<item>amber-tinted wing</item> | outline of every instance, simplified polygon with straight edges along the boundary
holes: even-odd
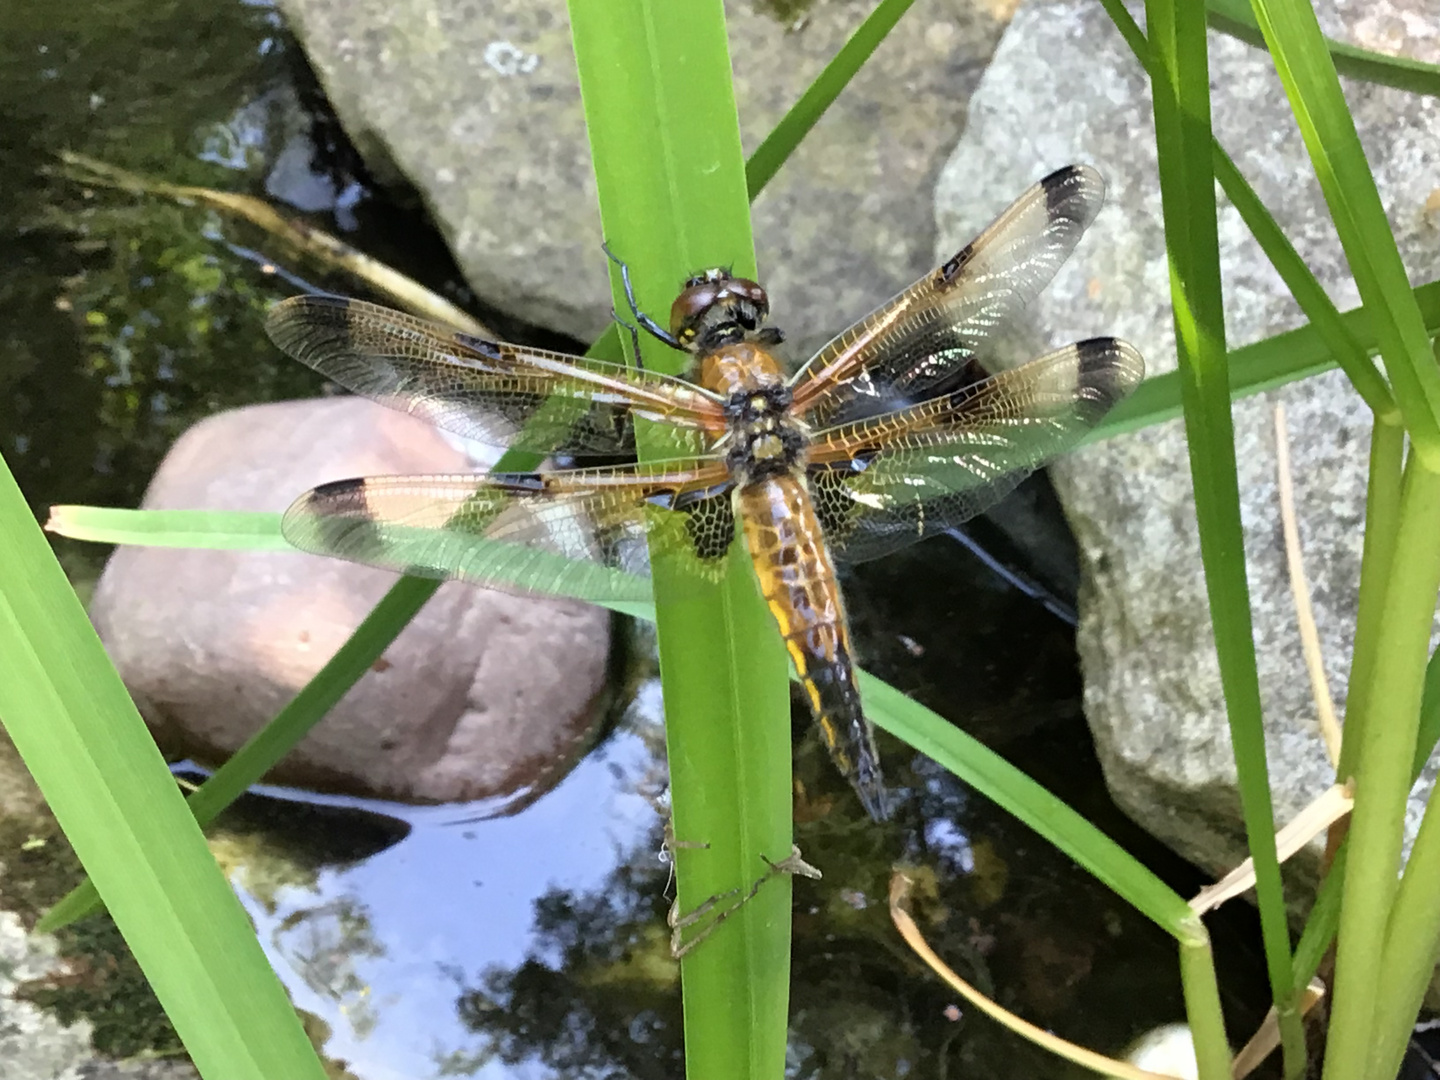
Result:
[[[817,436],[807,477],[830,550],[841,561],[856,562],[874,558],[959,524],[993,505],[1044,462],[1074,446],[1144,375],[1143,360],[1132,346],[1111,337],[1077,343],[1013,370],[909,408],[822,431]]]
[[[719,460],[695,459],[638,466],[487,475],[384,476],[327,483],[301,496],[284,514],[282,529],[287,540],[299,549],[426,577],[463,578],[506,591],[567,596],[593,602],[649,599],[647,535],[657,550],[692,575],[713,581],[735,536],[728,475]]]
[[[1104,185],[1100,175],[1086,166],[1069,166],[1048,176],[1023,193],[996,221],[957,255],[828,343],[793,377],[794,408],[814,429],[876,415],[987,375],[979,358],[984,343],[1045,287],[1093,220],[1103,201]]]
[[[561,448],[576,454],[623,455],[634,451],[633,415],[665,421],[656,439],[670,438],[673,449],[655,448],[666,456],[696,452],[695,432],[718,436],[725,428],[722,403],[706,391],[678,379],[575,356],[487,341],[377,305],[333,296],[301,296],[277,304],[267,316],[266,331],[279,349],[348,389],[486,444],[546,453]]]

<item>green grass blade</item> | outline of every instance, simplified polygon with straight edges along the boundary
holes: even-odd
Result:
[[[915,0],[881,0],[874,9],[751,156],[745,167],[749,196],[752,201],[775,175],[786,160],[908,9]]]
[[[1325,37],[1325,44],[1338,72],[1349,77],[1418,94],[1440,97],[1440,65],[1363,49]],[[1207,0],[1209,23],[1213,28],[1260,48],[1265,48],[1264,37],[1247,0]]]
[[[52,506],[46,531],[77,540],[140,546],[219,550],[294,551],[280,533],[280,515],[245,511],[183,510],[138,510],[66,505]]]
[[[213,1080],[263,1080],[279,1076],[323,1080],[324,1071],[256,940],[245,913],[212,858],[163,761],[5,465],[0,463],[0,652],[6,668],[0,682],[0,718],[83,864],[98,882],[117,923],[202,1075]]]
[[[1396,409],[1388,387],[1368,354],[1374,349],[1363,346],[1338,312],[1330,298],[1218,141],[1211,138],[1216,178],[1287,287],[1333,357],[1347,373],[1353,385],[1377,415],[1388,416]],[[1134,55],[1153,80],[1158,72],[1147,40],[1121,0],[1101,0],[1104,7]],[[1236,356],[1232,353],[1232,396],[1239,396],[1236,390]],[[1176,396],[1178,415],[1178,386]]]
[[[1227,359],[1229,392],[1236,400],[1335,368],[1338,362],[1325,337],[1313,324],[1287,331],[1229,352]],[[1087,441],[1098,441],[1178,417],[1182,412],[1179,372],[1170,372],[1147,378],[1135,392],[1117,405],[1091,433]],[[1373,351],[1376,342],[1368,312],[1362,306],[1342,313],[1339,320],[1362,349]],[[1431,333],[1440,333],[1440,280],[1420,286],[1413,293]]]
[[[615,253],[629,262],[640,307],[651,312],[667,312],[679,282],[699,267],[727,265],[746,275],[754,272],[745,171],[733,95],[723,9],[718,0],[570,0],[569,8],[605,235]],[[657,571],[658,630],[675,827],[679,839],[711,846],[677,851],[680,910],[692,911],[712,895],[750,886],[766,869],[761,857],[785,858],[791,847],[789,702],[785,655],[744,560],[735,548],[727,581],[699,600],[669,603],[665,576]],[[787,878],[773,880],[682,962],[687,1076],[730,1080],[783,1075],[787,1029],[791,888]],[[649,339],[644,345],[646,366],[673,371],[679,358]],[[625,306],[617,275],[612,275],[617,307]]]
[[[187,805],[197,824],[202,828],[262,777],[319,722],[360,677],[372,666],[439,587],[439,582],[407,577],[397,581],[338,651],[275,717],[245,743],[230,759],[188,796]],[[54,905],[39,922],[40,929],[53,930],[101,910],[101,896],[88,878]],[[276,518],[275,529],[278,536],[278,515],[255,515],[259,518]],[[133,515],[141,511],[116,511]]]
[[[977,740],[881,680],[862,671],[860,683],[868,714],[874,722],[948,769],[968,785],[1057,846],[1102,883],[1172,935],[1183,939],[1189,932],[1188,925],[1194,914],[1187,902],[1126,851],[1062,801]]]
[[[1287,1076],[1303,1069],[1305,1046],[1293,997],[1290,943],[1276,848],[1245,562],[1225,345],[1213,166],[1214,142],[1210,126],[1209,77],[1204,8],[1187,0],[1147,0],[1146,14],[1155,64],[1152,85],[1162,199],[1182,395],[1206,585],[1249,846],[1254,863],[1267,968],[1280,1021]]]
[[[1440,372],[1435,365],[1421,315],[1412,300],[1409,282],[1327,47],[1309,0],[1253,0],[1252,8],[1290,102],[1361,297],[1372,316],[1382,356],[1415,449],[1432,470],[1440,470]]]
[[[1440,739],[1440,648],[1431,654],[1426,668],[1415,753],[1412,763],[1412,778],[1417,776],[1430,757]]]

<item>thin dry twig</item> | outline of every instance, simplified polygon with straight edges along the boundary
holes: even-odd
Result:
[[[1277,402],[1275,409],[1275,429],[1277,476],[1281,514],[1289,576],[1305,663],[1310,680],[1321,732],[1333,768],[1338,765],[1342,736],[1327,678],[1304,567],[1296,517],[1287,429],[1283,404]]]
[[[1252,1037],[1232,1061],[1232,1080],[1241,1080],[1251,1072],[1279,1045],[1278,1015],[1273,1005]],[[1300,997],[1299,1010],[1303,1017],[1325,996],[1326,991],[1324,983],[1317,979],[1311,981]]]
[[[889,899],[891,917],[906,943],[931,969],[975,1007],[1025,1039],[1069,1061],[1102,1074],[1132,1080],[1178,1080],[1169,1074],[1155,1073],[1103,1055],[1060,1038],[1020,1018],[986,997],[951,970],[928,945],[908,911],[908,900],[913,881],[904,870],[898,869],[892,874]]]
[[[1282,864],[1336,821],[1348,814],[1353,806],[1353,788],[1349,783],[1332,785],[1276,833],[1277,854]],[[1245,892],[1255,884],[1253,860],[1249,857],[1218,882],[1204,888],[1188,902],[1197,915],[1212,910],[1227,900]]]
[[[356,276],[402,308],[420,316],[435,319],[457,329],[483,338],[493,338],[492,332],[466,312],[410,278],[348,244],[333,235],[283,215],[261,199],[207,188],[181,185],[146,177],[80,154],[62,150],[59,156],[65,167],[64,175],[79,183],[168,198],[183,204],[201,203],[247,220],[299,251]]]

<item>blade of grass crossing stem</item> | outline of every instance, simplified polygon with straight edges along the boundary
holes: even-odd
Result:
[[[570,0],[569,9],[605,236],[617,255],[628,261],[639,302],[647,312],[667,311],[678,282],[698,267],[727,265],[746,275],[754,273],[745,173],[732,87],[723,13],[719,0]],[[762,857],[779,860],[791,853],[788,663],[738,546],[732,547],[730,574],[707,596],[678,603],[668,600],[665,561],[656,564],[657,621],[676,835],[683,842],[709,844],[706,849],[682,848],[676,853],[678,901],[684,913],[716,894],[749,887],[766,870]],[[687,1076],[694,1078],[773,1078],[783,1074],[788,1010],[791,887],[788,879],[775,878],[682,962]],[[646,367],[674,371],[680,358],[649,338],[643,345]],[[613,281],[617,307],[625,308],[617,274]]]
[[[1162,198],[1187,434],[1206,582],[1251,854],[1254,860],[1267,966],[1280,1023],[1287,1077],[1297,1075],[1304,1065],[1304,1043],[1291,985],[1291,954],[1276,850],[1239,512],[1239,499],[1225,355],[1209,101],[1209,79],[1203,6],[1183,0],[1148,0],[1145,13],[1158,69],[1152,82]]]
[[[1325,37],[1325,43],[1338,73],[1357,79],[1429,96],[1440,96],[1440,65],[1367,50]],[[1265,42],[1254,14],[1246,0],[1207,0],[1210,26],[1257,47],[1264,48]]]
[[[749,196],[752,201],[772,178],[792,152],[910,7],[915,0],[881,0],[874,9],[751,156],[745,166]]]
[[[1330,357],[1346,371],[1353,385],[1377,415],[1387,416],[1395,411],[1394,401],[1382,376],[1351,328],[1351,322],[1342,318],[1326,292],[1295,250],[1277,223],[1216,138],[1211,139],[1215,177],[1312,325],[1327,346]],[[1131,50],[1153,80],[1159,77],[1153,53],[1145,36],[1121,0],[1102,0],[1102,4]],[[1130,404],[1132,410],[1143,407],[1138,404]]]
[[[1244,397],[1331,369],[1337,364],[1331,348],[1313,324],[1276,335],[1231,351],[1226,358],[1231,398]],[[1173,372],[1147,378],[1135,392],[1115,407],[1095,429],[1087,441],[1096,441],[1182,415],[1178,373]],[[1440,334],[1440,282],[1429,282],[1414,289],[1414,296],[1424,315],[1428,332]],[[1376,347],[1367,312],[1360,306],[1340,314],[1347,332],[1367,353]]]
[[[1433,471],[1440,471],[1440,379],[1419,312],[1410,297],[1409,282],[1327,47],[1309,0],[1252,0],[1252,7],[1292,107],[1362,300],[1372,314],[1382,356],[1415,450]]]
[[[205,826],[272,768],[340,699],[373,665],[440,586],[441,582],[409,577],[399,579],[334,655],[279,713],[187,797],[187,804],[198,826]],[[100,910],[101,897],[88,879],[54,905],[39,922],[40,929],[53,930]]]
[[[212,1080],[260,1080],[279,1076],[322,1079],[325,1073],[256,940],[245,913],[214,862],[161,757],[4,462],[0,458],[0,549],[7,553],[0,571],[0,655],[5,656],[5,675],[0,680],[0,718],[81,861],[101,887],[120,930],[202,1075]]]

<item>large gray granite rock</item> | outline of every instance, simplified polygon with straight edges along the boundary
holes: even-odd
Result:
[[[1202,575],[1184,433],[1177,421],[1083,450],[1053,470],[1077,531],[1086,579],[1080,636],[1088,715],[1116,801],[1141,824],[1199,864],[1219,872],[1245,855],[1234,770]],[[1018,11],[971,103],[969,126],[936,185],[941,256],[948,256],[1029,182],[1069,160],[1092,162],[1110,181],[1108,204],[1077,253],[1038,305],[1033,317],[1055,343],[1096,334],[1117,334],[1137,344],[1155,373],[1176,366],[1148,82],[1099,5],[1083,0],[1035,0]],[[1288,412],[1300,528],[1327,668],[1337,702],[1343,703],[1352,645],[1370,415],[1338,372],[1237,403],[1234,411],[1250,586],[1277,819],[1286,820],[1333,781],[1315,722],[1286,575],[1276,494],[1272,405],[1283,400]],[[1296,126],[1267,55],[1230,39],[1210,36],[1216,133],[1342,309],[1359,302]],[[1440,102],[1349,82],[1347,94],[1413,281],[1440,277],[1440,242],[1423,208],[1440,175]],[[1297,326],[1302,316],[1233,209],[1223,206],[1219,225],[1229,340],[1233,347]],[[1357,44],[1433,59],[1440,53],[1432,3],[1413,0],[1407,4],[1320,4],[1328,33]],[[1427,777],[1411,803],[1412,827],[1431,782]],[[1316,872],[1314,854],[1298,863],[1305,877]]]
[[[271,782],[426,803],[533,796],[561,778],[599,721],[609,650],[609,613],[575,602],[513,596],[448,581],[336,707],[269,775]],[[214,764],[230,755],[308,683],[398,578],[396,574],[295,552],[262,553],[121,547],[111,556],[96,588],[90,614],[123,678],[161,745],[170,752]],[[144,507],[280,511],[301,491],[322,482],[369,474],[469,471],[471,460],[430,424],[357,397],[255,406],[211,417],[188,430],[171,448],[146,493]]]
[[[588,340],[606,326],[612,303],[564,0],[480,4],[381,0],[285,0],[283,5],[351,138],[381,177],[403,173],[420,191],[478,296],[512,315]],[[754,220],[760,266],[779,325],[788,332],[796,359],[931,268],[933,223],[930,193],[941,164],[964,127],[967,102],[1014,3],[937,0],[912,9],[756,202]],[[789,26],[769,14],[770,5],[737,0],[726,4],[742,134],[750,153],[873,8],[873,0],[819,0]]]

